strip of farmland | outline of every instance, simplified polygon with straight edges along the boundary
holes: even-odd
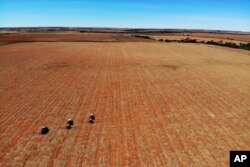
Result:
[[[167,45],[163,43],[128,42],[124,43],[76,43],[58,42],[54,43],[38,42],[7,45],[0,46],[0,123],[0,166],[91,166],[95,165],[102,166],[205,166],[209,164],[213,166],[229,166],[229,150],[246,150],[250,148],[250,105],[250,52],[205,45],[172,43]],[[40,125],[48,125],[51,131],[46,135],[40,135],[39,130]],[[67,118],[74,118],[75,126],[70,130],[65,129]],[[95,114],[97,122],[93,124],[88,124],[88,116],[91,111]]]

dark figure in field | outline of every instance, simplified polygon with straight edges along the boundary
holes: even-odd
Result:
[[[67,120],[66,129],[71,129],[74,124],[74,123],[73,119],[69,119]]]
[[[90,123],[94,123],[95,121],[95,117],[93,113],[91,113],[89,117],[89,121]]]
[[[41,134],[44,135],[48,133],[49,132],[49,128],[46,126],[42,126],[41,129]]]
[[[71,124],[67,124],[66,127],[66,129],[71,129],[71,127],[72,129]]]
[[[67,124],[72,125],[74,125],[74,123],[73,119],[68,119]]]

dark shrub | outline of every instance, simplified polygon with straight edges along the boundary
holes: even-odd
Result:
[[[217,42],[219,45],[223,45],[223,41],[221,40]]]
[[[243,49],[250,50],[250,43],[245,43],[247,44],[243,43],[240,43],[239,47]]]
[[[226,41],[225,46],[233,48],[238,48],[238,45],[236,43],[228,42],[227,42]]]
[[[188,38],[180,40],[180,42],[189,43],[196,43],[197,42],[196,39],[193,39]]]
[[[147,39],[153,39],[151,37],[143,35],[134,35],[134,37]]]

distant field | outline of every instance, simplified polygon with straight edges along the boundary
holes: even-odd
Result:
[[[250,103],[250,51],[198,44],[145,42],[37,42],[35,43],[16,43],[0,46],[0,166],[124,166],[208,166],[229,166],[229,150],[246,150],[250,148],[250,119],[249,115]],[[47,135],[43,136],[38,133],[40,125],[48,125],[51,130]],[[94,112],[98,121],[92,126],[86,121],[90,112]],[[75,126],[70,130],[65,129],[67,118],[74,118]],[[114,40],[110,35],[100,35],[97,40],[105,39]],[[39,40],[48,38],[40,35]],[[67,36],[62,39],[71,38]]]
[[[156,40],[163,39],[175,40],[179,40],[188,38],[195,39],[198,41],[210,41],[212,40],[216,42],[220,41],[227,42],[231,42],[239,44],[240,43],[246,43],[250,42],[250,34],[230,34],[222,33],[224,34],[214,33],[156,33],[146,33],[148,32],[143,33],[123,32],[120,30],[122,32],[117,31],[111,32],[111,30],[101,31],[98,33],[88,32],[83,31],[83,33],[76,31],[56,31],[36,32],[38,33],[30,32],[21,32],[4,31],[0,31],[0,45],[3,44],[26,42],[153,42],[154,40],[147,39],[135,37],[136,36],[148,36]]]
[[[0,34],[0,44],[3,43],[27,42],[149,42],[154,40],[152,40],[146,39],[133,37],[132,35],[128,34],[123,35],[123,34],[102,33],[78,33],[67,32],[63,33],[22,33],[4,34]]]
[[[197,39],[199,41],[210,41],[212,40],[217,42],[221,40],[224,42],[244,43],[246,43],[250,42],[250,35],[228,34],[222,34],[204,33],[174,33],[172,34],[158,34],[152,35],[153,38],[157,40],[162,39],[177,40],[189,38],[193,39]]]
[[[75,34],[77,33],[72,34],[66,33],[62,34],[56,33],[57,34],[49,33],[23,33],[19,34],[6,34],[0,35],[0,42],[40,42],[58,42],[56,41],[67,42],[74,41],[78,42],[89,41],[89,42],[94,41],[107,41],[105,42],[113,41],[117,41],[109,34],[79,34],[81,33]]]
[[[180,40],[189,38],[191,39],[195,39],[199,42],[203,41],[205,42],[210,41],[212,40],[216,42],[223,41],[224,43],[227,42],[231,42],[239,44],[240,43],[248,43],[244,41],[231,40],[229,39],[214,38],[200,37],[194,36],[190,36],[180,35],[182,36],[174,35],[176,36],[168,35],[164,35],[162,36],[150,36],[153,38],[157,40],[163,39],[164,40],[168,39],[169,40]]]
[[[250,42],[250,34],[243,34],[245,35],[241,34],[222,34],[206,33],[190,33],[188,34],[192,37],[197,37],[212,38],[218,39],[231,40],[242,41],[246,42]]]

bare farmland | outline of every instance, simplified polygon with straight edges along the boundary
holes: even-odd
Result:
[[[208,166],[228,166],[229,150],[242,150],[250,148],[250,105],[250,52],[213,46],[173,43],[169,44],[136,42],[82,43],[58,42],[54,43],[38,42],[36,43],[22,43],[0,46],[0,120],[2,124],[0,128],[0,166],[123,166]],[[51,130],[46,136],[38,134],[40,125],[48,125]],[[89,112],[94,112],[98,121],[91,126],[87,121]],[[70,130],[65,129],[67,118],[74,118],[75,126]]]
[[[250,35],[248,34],[237,34],[215,33],[178,33],[166,34],[162,33],[164,34],[154,34],[151,36],[157,40],[162,39],[178,40],[181,39],[189,38],[196,39],[199,41],[211,41],[209,40],[218,41],[229,42],[242,43],[246,43],[250,42]]]

